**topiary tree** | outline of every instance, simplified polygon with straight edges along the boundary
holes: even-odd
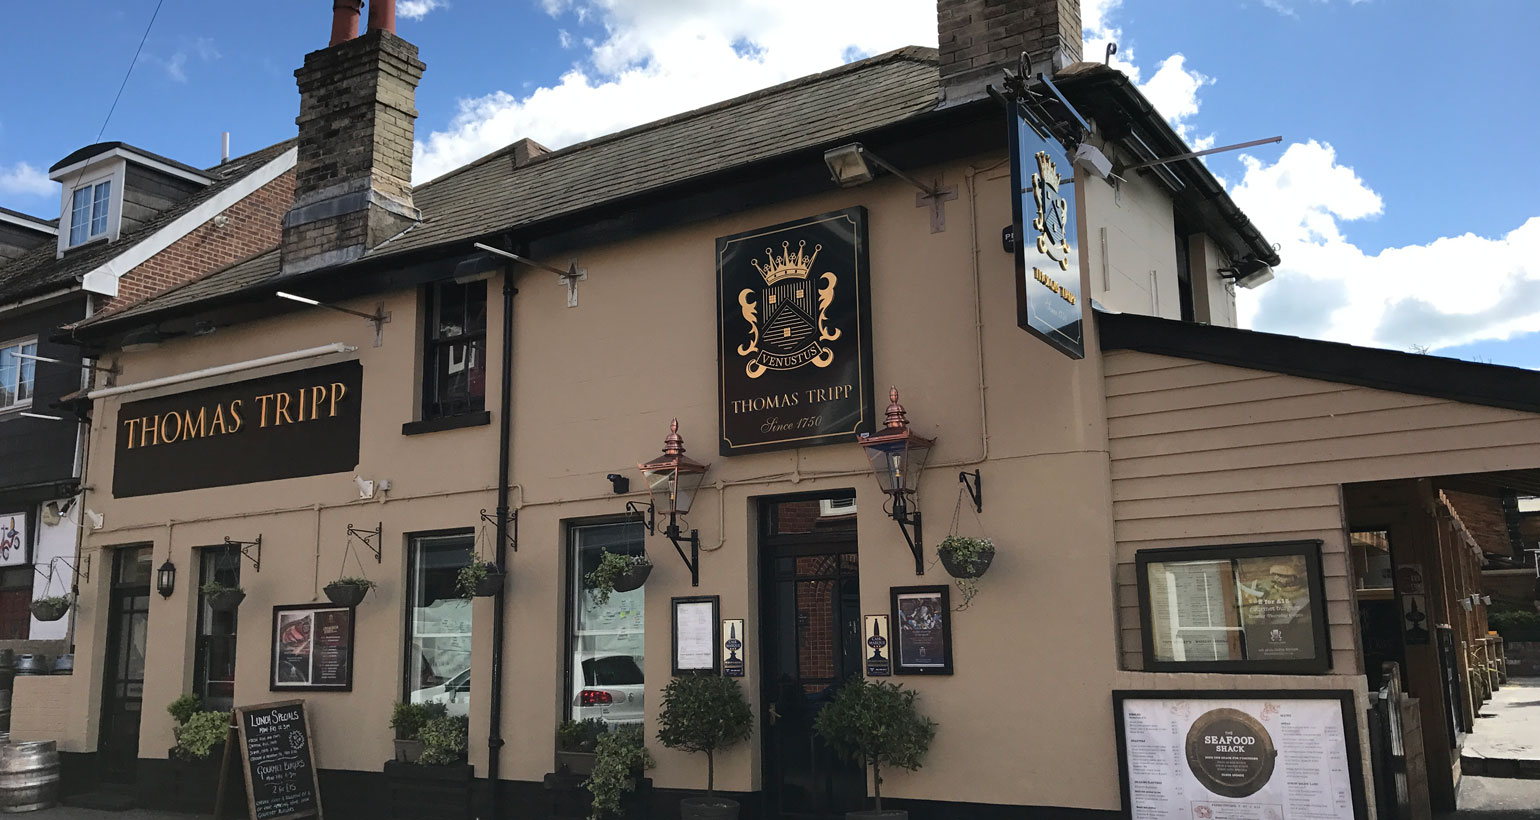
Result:
[[[735,678],[710,675],[675,677],[664,689],[657,737],[664,746],[693,753],[705,752],[708,763],[708,796],[714,797],[714,753],[748,738],[752,730],[752,712]]]
[[[882,810],[881,786],[883,766],[897,767],[912,771],[920,768],[922,759],[935,735],[936,724],[918,713],[915,704],[917,693],[900,685],[869,681],[858,677],[852,679],[839,690],[831,702],[820,710],[814,721],[814,729],[837,753],[872,769],[875,787],[875,805],[877,812]]]

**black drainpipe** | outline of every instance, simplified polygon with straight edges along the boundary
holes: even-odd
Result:
[[[506,573],[506,548],[508,544],[510,476],[512,363],[513,345],[512,340],[514,295],[518,292],[513,285],[513,265],[505,265],[503,280],[501,386],[499,423],[499,453],[496,521],[497,567]],[[490,790],[488,820],[497,820],[499,813],[499,790],[500,750],[504,743],[500,730],[502,703],[502,668],[504,636],[505,589],[500,589],[494,597],[493,641],[489,700],[488,777]]]

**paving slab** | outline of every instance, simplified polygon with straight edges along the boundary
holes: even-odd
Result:
[[[1510,678],[1482,708],[1472,733],[1466,736],[1461,753],[1463,772],[1480,776],[1515,778],[1540,778],[1540,678]]]
[[[1438,820],[1540,820],[1540,780],[1526,780],[1467,776],[1462,778],[1457,797],[1458,811],[1436,815]]]

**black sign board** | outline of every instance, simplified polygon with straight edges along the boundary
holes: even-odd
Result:
[[[351,607],[300,605],[274,606],[270,687],[272,691],[291,690],[351,691],[353,673],[354,611]]]
[[[1013,102],[1008,116],[1013,193],[1012,197],[1018,324],[1073,359],[1084,358],[1084,311],[1078,243],[1074,186],[1063,178],[1071,175],[1071,165],[1062,144],[1032,123],[1030,114]]]
[[[349,471],[358,465],[362,368],[356,360],[123,404],[118,412],[113,487],[114,496],[119,498]]]
[[[853,441],[857,434],[873,430],[871,323],[866,210],[855,207],[717,239],[720,453],[724,455]]]
[[[951,646],[951,615],[949,589],[946,585],[890,587],[892,626],[888,653],[894,674],[917,674],[950,675],[954,673]]]
[[[864,616],[865,670],[866,677],[884,677],[891,675],[891,650],[889,622],[889,615],[868,615]]]
[[[322,819],[320,795],[309,724],[304,701],[296,700],[235,708],[248,797],[248,807],[251,820],[290,820],[312,817]]]

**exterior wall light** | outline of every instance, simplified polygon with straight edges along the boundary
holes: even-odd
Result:
[[[175,589],[176,568],[169,558],[157,570],[157,590],[163,598],[169,598],[173,593]]]
[[[710,466],[686,457],[684,443],[678,432],[678,422],[675,418],[671,423],[671,432],[665,439],[661,455],[638,466],[652,499],[645,511],[644,523],[650,533],[656,533],[656,515],[665,514],[669,517],[664,534],[671,542],[690,571],[692,586],[699,586],[699,546],[698,531],[692,529],[686,539],[678,524],[678,518],[687,514]],[[644,513],[633,503],[628,503],[627,509],[639,515]],[[688,556],[685,551],[686,543],[689,548]]]
[[[935,440],[915,435],[910,429],[905,410],[898,402],[898,392],[894,386],[890,391],[890,400],[883,429],[876,434],[861,434],[859,440],[865,451],[881,489],[891,500],[890,514],[898,524],[914,556],[917,575],[924,575],[921,516],[917,501],[919,482]]]
[[[824,160],[835,183],[841,187],[852,187],[872,181],[875,177],[873,164],[894,175],[920,190],[928,197],[936,197],[942,193],[935,186],[927,185],[900,170],[867,149],[860,143],[850,143],[825,151]]]

